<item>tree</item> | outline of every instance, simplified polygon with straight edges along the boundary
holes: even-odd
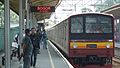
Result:
[[[3,28],[4,26],[4,3],[3,5],[0,1],[0,28]],[[10,23],[11,23],[17,24],[19,22],[19,18],[17,14],[11,10],[10,11]]]
[[[0,1],[0,28],[3,27],[4,27],[4,6]]]

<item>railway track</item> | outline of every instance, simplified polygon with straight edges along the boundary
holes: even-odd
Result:
[[[113,68],[120,68],[120,58],[116,57],[114,57],[112,61],[113,65]]]

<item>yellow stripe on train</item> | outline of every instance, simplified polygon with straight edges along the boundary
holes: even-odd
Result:
[[[71,49],[76,48],[113,48],[113,42],[70,42],[70,47]]]

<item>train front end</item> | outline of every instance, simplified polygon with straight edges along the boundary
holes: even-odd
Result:
[[[112,58],[114,55],[114,26],[113,28],[114,24],[114,20],[113,17],[109,15],[97,14],[82,14],[84,15],[79,15],[71,16],[70,18],[70,22],[69,29],[70,27],[69,34],[69,54],[70,60],[72,64],[75,68],[112,68]]]

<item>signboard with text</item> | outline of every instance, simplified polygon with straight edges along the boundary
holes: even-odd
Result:
[[[55,6],[31,6],[31,12],[37,12],[46,13],[51,12],[55,12]]]

